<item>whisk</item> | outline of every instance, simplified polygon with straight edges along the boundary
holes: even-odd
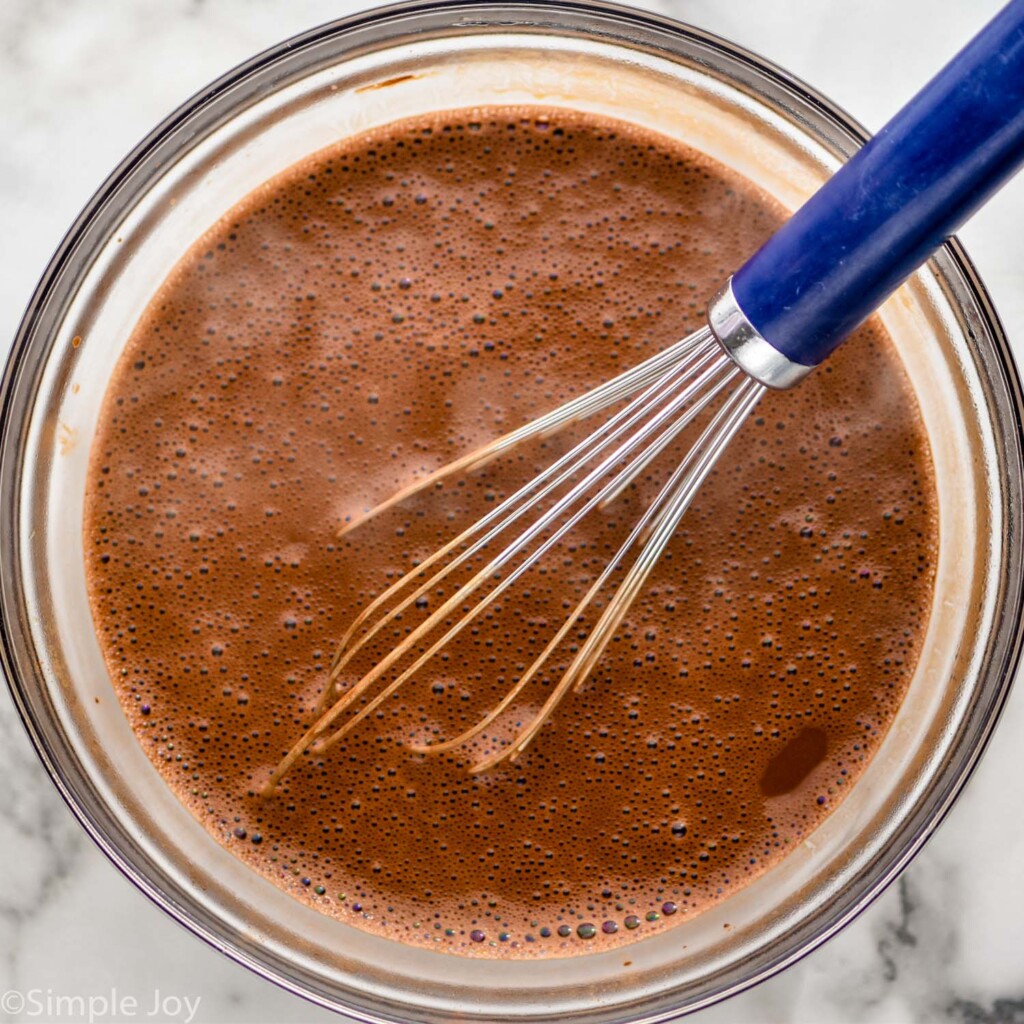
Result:
[[[489,610],[590,513],[616,500],[696,419],[703,424],[693,444],[549,642],[496,706],[461,734],[412,749],[438,754],[465,746],[495,724],[545,668],[570,635],[575,641],[585,612],[600,607],[600,614],[532,719],[469,768],[482,772],[525,751],[564,696],[589,676],[719,457],[767,388],[792,388],[828,356],[883,300],[1024,163],[1024,0],[1013,0],[859,152],[832,177],[724,286],[708,307],[707,326],[618,376],[404,489],[342,529],[346,533],[425,488],[476,470],[495,458],[586,418],[609,414],[599,426],[480,519],[387,588],[361,612],[340,640],[316,720],[273,771],[273,787],[306,751],[325,752],[376,710],[475,620]],[[449,595],[399,641],[369,672],[347,681],[346,672],[371,641],[426,596],[443,591]],[[463,585],[456,582],[458,570],[471,568],[478,556],[486,561]]]

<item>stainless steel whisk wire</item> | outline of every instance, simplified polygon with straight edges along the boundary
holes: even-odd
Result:
[[[307,749],[323,754],[392,695],[525,574],[587,514],[614,501],[705,408],[735,384],[686,456],[681,460],[620,547],[544,649],[495,708],[473,726],[454,738],[412,748],[438,754],[467,743],[493,723],[531,682],[590,605],[594,604],[635,546],[637,557],[569,666],[533,720],[511,740],[471,766],[478,773],[521,754],[568,690],[587,679],[716,461],[766,389],[731,361],[706,327],[612,379],[413,484],[343,528],[346,533],[413,494],[456,473],[471,471],[530,439],[547,435],[629,398],[625,406],[493,509],[375,597],[350,625],[339,644],[327,683],[316,708],[318,718],[275,769],[270,784],[275,785]],[[369,641],[427,592],[439,590],[438,585],[600,456],[600,461],[409,633],[366,674],[339,692],[341,673]],[[406,668],[332,732],[332,726],[383,676],[455,613],[456,621]],[[501,570],[542,535],[543,541],[506,575]],[[470,608],[465,601],[491,579],[497,584]],[[352,643],[356,632],[379,611],[381,615]],[[417,579],[423,581],[399,600],[399,594]]]

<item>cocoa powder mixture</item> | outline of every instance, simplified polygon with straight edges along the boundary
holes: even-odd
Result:
[[[936,500],[927,442],[912,391],[881,327],[870,325],[794,392],[767,395],[708,482],[594,675],[564,702],[521,760],[476,777],[466,767],[540,707],[562,657],[477,749],[437,756],[410,753],[408,742],[451,736],[479,720],[532,661],[663,481],[679,450],[557,548],[528,582],[328,754],[303,757],[273,797],[261,793],[271,769],[308,725],[338,638],[366,602],[572,443],[572,432],[406,503],[338,540],[339,525],[417,477],[607,378],[702,325],[707,298],[783,219],[783,211],[746,181],[677,142],[603,117],[535,107],[456,111],[393,124],[311,156],[245,198],[186,254],[142,315],[112,376],[91,455],[85,520],[88,584],[98,637],[124,710],[149,757],[186,806],[219,842],[293,897],[354,926],[418,946],[491,957],[565,956],[625,944],[689,920],[775,864],[843,800],[890,724],[914,670],[930,610],[937,540]],[[363,666],[384,655],[397,632],[384,631]]]

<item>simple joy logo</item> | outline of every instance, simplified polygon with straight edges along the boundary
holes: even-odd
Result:
[[[158,989],[146,997],[120,993],[116,988],[101,994],[82,994],[58,992],[51,989],[31,988],[26,990],[11,989],[0,995],[0,1010],[14,1019],[29,1020],[38,1019],[53,1023],[98,1024],[109,1021],[135,1021],[172,1022],[176,1024],[196,1024],[196,1018],[201,1002],[201,996],[184,996],[165,993]]]

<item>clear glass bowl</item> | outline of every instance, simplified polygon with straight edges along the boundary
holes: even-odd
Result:
[[[153,900],[205,940],[276,983],[361,1021],[657,1021],[708,1004],[776,972],[833,934],[895,877],[941,820],[983,748],[1009,688],[1021,641],[1021,393],[1006,341],[981,284],[959,245],[952,241],[881,310],[918,394],[937,467],[941,534],[936,595],[924,652],[903,708],[863,777],[835,813],[781,864],[697,919],[616,951],[537,963],[473,960],[397,945],[322,916],[287,896],[221,848],[175,799],[138,745],[116,701],[93,630],[84,582],[81,520],[87,455],[110,370],[146,302],[185,248],[243,194],[304,155],[348,134],[422,111],[500,103],[560,105],[612,114],[684,140],[735,169],[793,209],[865,140],[863,131],[832,104],[779,69],[719,39],[652,15],[595,3],[468,3],[393,6],[328,25],[268,51],[214,83],[159,126],[114,172],[70,230],[31,300],[4,374],[0,416],[0,641],[11,690],[41,758],[69,805],[105,853]]]

